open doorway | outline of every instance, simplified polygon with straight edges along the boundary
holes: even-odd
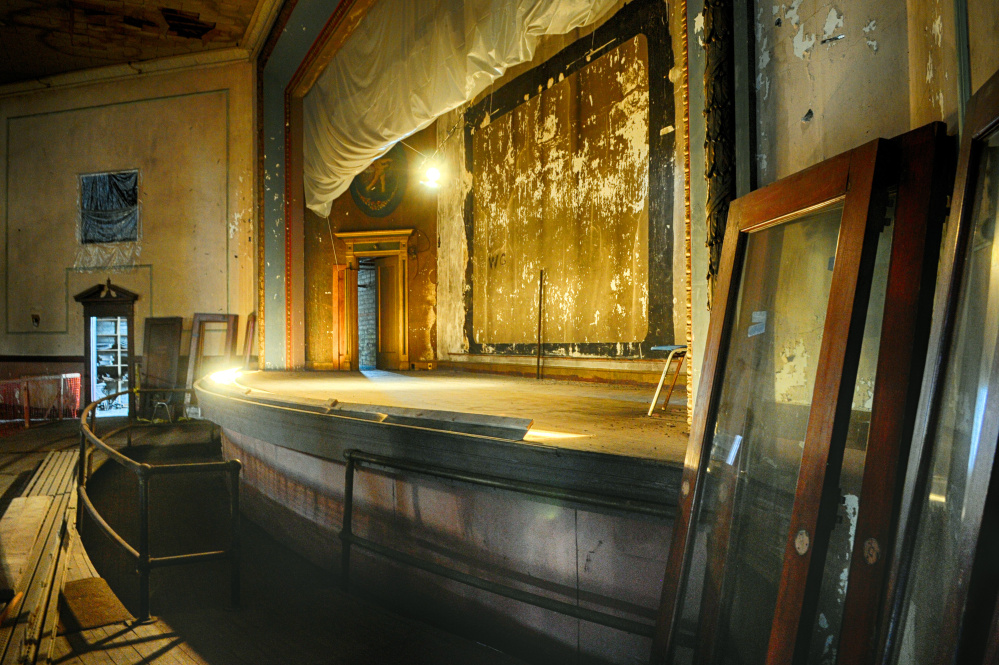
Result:
[[[361,258],[358,262],[357,290],[358,296],[357,316],[358,328],[358,364],[360,370],[371,370],[377,368],[378,332],[378,303],[377,270],[374,259],[368,258]]]
[[[349,354],[342,356],[341,368],[356,370],[393,370],[409,369],[408,356],[408,238],[413,233],[411,229],[356,232],[342,232],[335,235],[347,244],[346,264],[337,267],[336,284],[343,284],[344,304],[338,308],[341,324],[341,338],[347,337]]]

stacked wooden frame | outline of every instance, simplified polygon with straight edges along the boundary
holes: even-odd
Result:
[[[949,176],[945,128],[937,122],[890,141],[877,140],[733,201],[724,243],[718,292],[711,318],[691,436],[685,462],[652,659],[653,663],[777,663],[808,662],[830,538],[841,507],[840,475],[852,417],[854,396],[881,233],[890,224],[890,246],[883,300],[872,313],[880,328],[869,423],[859,435],[866,448],[849,568],[849,581],[841,607],[839,663],[873,659],[876,623],[885,592],[885,563],[890,559],[901,486],[919,393],[919,381],[927,344],[935,273]],[[776,411],[753,413],[750,402],[761,387],[740,373],[743,395],[724,396],[725,415],[735,426],[723,435],[718,422],[729,365],[746,367],[745,356],[755,354],[764,379],[774,376],[773,346],[757,351],[753,337],[778,326],[773,306],[776,276],[760,268],[781,257],[782,235],[774,242],[772,231],[808,219],[820,225],[838,218],[831,249],[829,287],[807,410],[798,409],[801,437],[764,441],[750,434],[753,421],[783,419]],[[745,499],[752,477],[743,464],[748,449],[764,445],[790,459],[800,455],[789,511],[771,516],[768,535],[783,544],[768,552],[774,586],[757,595],[773,595],[754,616],[732,616],[733,597],[753,595],[760,589],[733,590],[731,543],[751,537],[739,515],[754,510]],[[731,627],[748,620],[756,625],[742,634],[761,633],[752,645],[730,643]],[[761,303],[757,312],[745,304]],[[699,520],[710,525],[698,532]]]
[[[883,615],[877,662],[883,664],[999,663],[999,474],[995,469],[999,420],[999,253],[994,230],[999,221],[999,72],[970,99],[965,121],[947,234],[943,246],[932,333],[898,529],[896,550],[891,566],[889,601]]]

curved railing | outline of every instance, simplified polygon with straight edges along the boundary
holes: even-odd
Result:
[[[139,620],[149,619],[149,576],[153,568],[225,559],[230,561],[231,589],[231,601],[234,606],[239,605],[239,474],[242,466],[239,460],[197,463],[163,464],[153,465],[137,462],[124,455],[101,439],[95,432],[96,408],[101,402],[113,400],[125,394],[136,396],[142,393],[194,393],[188,389],[151,389],[118,392],[91,403],[83,411],[80,417],[81,429],[78,486],[79,500],[76,519],[78,530],[85,509],[99,528],[129,556],[135,560],[140,581],[140,597]],[[149,556],[149,483],[152,476],[185,473],[221,473],[229,476],[229,486],[231,535],[228,549],[159,557]],[[98,449],[106,454],[108,459],[135,473],[139,483],[139,540],[137,548],[132,546],[103,519],[89,498],[87,491],[87,482],[92,472],[93,453]],[[130,417],[128,424],[114,429],[103,435],[107,439],[124,431],[131,446],[131,430],[138,425]]]

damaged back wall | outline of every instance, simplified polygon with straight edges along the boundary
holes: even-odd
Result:
[[[53,369],[80,371],[84,338],[82,310],[71,296],[108,278],[139,295],[135,315],[137,354],[141,356],[144,319],[151,316],[181,316],[189,329],[194,312],[238,313],[241,325],[255,308],[253,134],[253,70],[249,62],[223,65],[11,95],[0,98],[2,190],[4,257],[1,263],[0,353],[8,363],[32,357],[35,369],[17,362],[17,373],[35,374]],[[138,240],[97,245],[82,243],[80,234],[81,174],[138,170]],[[224,340],[223,332],[206,334],[206,355],[220,355]],[[48,358],[71,358],[78,367],[58,366],[44,361]]]
[[[596,28],[542,41],[532,62],[512,69],[467,107],[440,117],[436,126],[446,175],[438,200],[440,248],[438,255],[438,353],[441,360],[465,366],[533,365],[537,349],[540,295],[542,340],[546,367],[576,360],[591,368],[657,372],[662,366],[651,346],[686,342],[685,275],[674,270],[676,255],[684,256],[682,198],[675,197],[683,168],[678,168],[673,77],[674,55],[666,3],[637,0],[614,10]],[[539,294],[541,270],[546,273],[543,294]]]
[[[938,119],[947,123],[950,133],[958,132],[958,76],[954,5],[950,0],[879,2],[875,0],[792,0],[788,2],[736,2],[747,13],[751,39],[755,42],[750,70],[755,98],[756,122],[750,129],[755,147],[750,163],[755,170],[756,185],[760,187],[878,137],[889,138]],[[692,358],[691,383],[695,395],[709,318],[707,286],[703,278],[707,271],[704,162],[704,95],[703,0],[688,0],[691,163]],[[971,93],[999,68],[999,19],[994,0],[968,0],[971,82]]]

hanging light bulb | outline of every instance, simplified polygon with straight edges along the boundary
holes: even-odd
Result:
[[[426,170],[424,175],[425,179],[421,180],[421,184],[431,188],[436,188],[440,186],[441,172],[436,166],[429,166]]]

